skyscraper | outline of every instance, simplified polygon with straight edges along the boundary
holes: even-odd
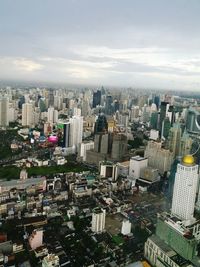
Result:
[[[180,153],[180,149],[181,139],[182,131],[180,123],[174,123],[173,127],[170,129],[169,134],[169,150],[174,153],[175,158],[177,155],[178,157]]]
[[[186,129],[189,131],[187,132],[198,133],[200,132],[200,113],[198,109],[193,108],[189,108],[187,112],[186,123]]]
[[[94,131],[95,135],[96,133],[107,132],[108,128],[108,125],[107,120],[105,115],[101,113],[101,115],[100,113],[95,123],[95,127]]]
[[[166,116],[167,106],[169,103],[167,102],[163,102],[165,101],[161,102],[160,110],[160,114],[159,127],[160,132],[162,130],[162,126],[163,120],[164,120]]]
[[[4,126],[2,127],[8,126],[9,122],[8,112],[9,106],[9,101],[7,97],[1,97],[0,100],[0,126]]]
[[[194,215],[194,211],[196,195],[197,191],[198,175],[198,165],[195,164],[194,157],[191,155],[187,155],[182,158],[182,163],[178,164],[175,179],[175,180],[172,203],[172,214],[176,216],[182,220],[192,222],[194,218],[193,215]]]
[[[95,108],[96,108],[96,106],[101,104],[101,91],[99,90],[96,91],[98,92],[94,92],[93,95],[93,103],[92,107]]]
[[[22,106],[22,126],[31,126],[33,123],[33,105],[30,103],[24,103]]]

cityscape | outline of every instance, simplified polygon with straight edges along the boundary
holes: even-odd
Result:
[[[198,34],[200,3],[196,0],[187,1],[183,0],[166,1],[162,0],[120,1],[71,0],[49,1],[22,1],[1,0],[0,5],[0,199],[0,267],[200,267],[200,112],[199,49],[200,41]]]

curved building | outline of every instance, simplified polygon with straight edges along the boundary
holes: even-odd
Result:
[[[186,128],[188,132],[195,133],[197,134],[200,133],[200,112],[197,110],[193,108],[189,108],[187,112],[186,123]]]

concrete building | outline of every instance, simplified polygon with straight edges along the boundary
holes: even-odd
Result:
[[[33,122],[33,105],[30,103],[24,103],[22,106],[22,126],[30,126],[28,127],[32,126]]]
[[[180,123],[174,123],[173,127],[170,129],[169,134],[169,149],[172,153],[173,152],[174,157],[179,156],[180,154],[180,145],[181,141],[182,131]]]
[[[157,130],[151,129],[150,132],[150,138],[149,136],[150,140],[152,140],[157,141],[159,138],[159,131]]]
[[[149,166],[159,170],[159,171],[162,175],[163,173],[170,170],[174,157],[173,152],[170,151],[166,149],[162,148],[162,144],[158,142],[150,141],[149,141],[145,150],[144,157],[148,158],[148,164]]]
[[[146,168],[148,164],[148,160],[149,159],[145,158],[139,156],[135,156],[130,159],[129,176],[134,180],[139,179],[137,178],[141,178],[140,177],[141,170],[145,168],[145,166]]]
[[[53,254],[49,254],[43,258],[42,263],[42,267],[58,267],[60,266],[59,261],[59,257],[57,255]]]
[[[194,212],[196,195],[197,191],[198,179],[198,171],[199,167],[195,163],[193,156],[189,155],[185,155],[187,156],[184,156],[181,163],[177,165],[177,170],[175,178],[175,182],[174,186],[172,204],[172,214],[176,216],[182,220],[191,223],[194,221]]]
[[[57,123],[58,119],[58,111],[53,108],[55,107],[49,107],[47,112],[48,112],[47,122],[48,121],[50,123]]]
[[[143,180],[145,182],[152,183],[156,182],[160,180],[160,176],[158,170],[148,166],[148,167],[143,168],[140,173],[140,180]]]
[[[111,162],[107,161],[102,161],[99,163],[100,167],[100,176],[107,178],[114,177],[115,175],[115,164]]]
[[[115,173],[114,180],[117,180],[119,176],[126,178],[127,178],[127,177],[129,174],[129,169],[130,161],[123,161],[125,162],[120,162],[116,163],[115,168]]]
[[[7,125],[8,127],[9,121],[9,99],[6,97],[1,97],[0,100],[0,126],[6,127]]]
[[[121,160],[127,152],[127,139],[126,135],[122,134],[117,134],[113,136],[112,149],[111,154],[111,158],[114,160]]]
[[[103,209],[99,208],[95,208],[93,211],[92,216],[92,226],[91,228],[92,232],[99,233],[101,233],[105,228],[105,221],[106,211]]]
[[[200,122],[199,120],[200,116],[200,112],[199,108],[194,108],[190,107],[187,112],[186,119],[186,127],[187,131],[192,133],[196,134],[200,133]]]
[[[144,255],[153,266],[186,267],[200,267],[199,247],[200,235],[200,222],[194,218],[194,211],[198,180],[198,167],[195,163],[193,156],[189,155],[183,156],[182,162],[177,165],[177,172],[176,172],[174,189],[173,193],[172,208],[171,214],[164,212],[157,216],[156,234],[148,238],[145,245]]]
[[[83,143],[82,142],[83,128],[83,117],[79,116],[72,116],[74,117],[70,118],[70,145],[71,147],[75,146],[77,150],[79,144]]]
[[[32,250],[36,250],[35,249],[42,246],[43,242],[43,230],[41,229],[36,229],[38,230],[34,230],[31,235],[30,235],[28,239],[29,243],[30,246]]]
[[[86,151],[89,150],[94,149],[94,142],[92,141],[88,141],[90,142],[84,142],[79,145],[79,158],[80,156],[82,160],[85,161],[86,161]]]
[[[131,232],[131,222],[128,220],[123,220],[122,224],[121,233],[124,235],[129,235]]]

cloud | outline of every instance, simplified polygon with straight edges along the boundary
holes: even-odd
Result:
[[[17,58],[19,59],[15,59],[14,58],[13,63],[17,69],[23,71],[28,72],[32,72],[40,70],[42,70],[44,66],[41,64],[32,60],[24,58]]]

